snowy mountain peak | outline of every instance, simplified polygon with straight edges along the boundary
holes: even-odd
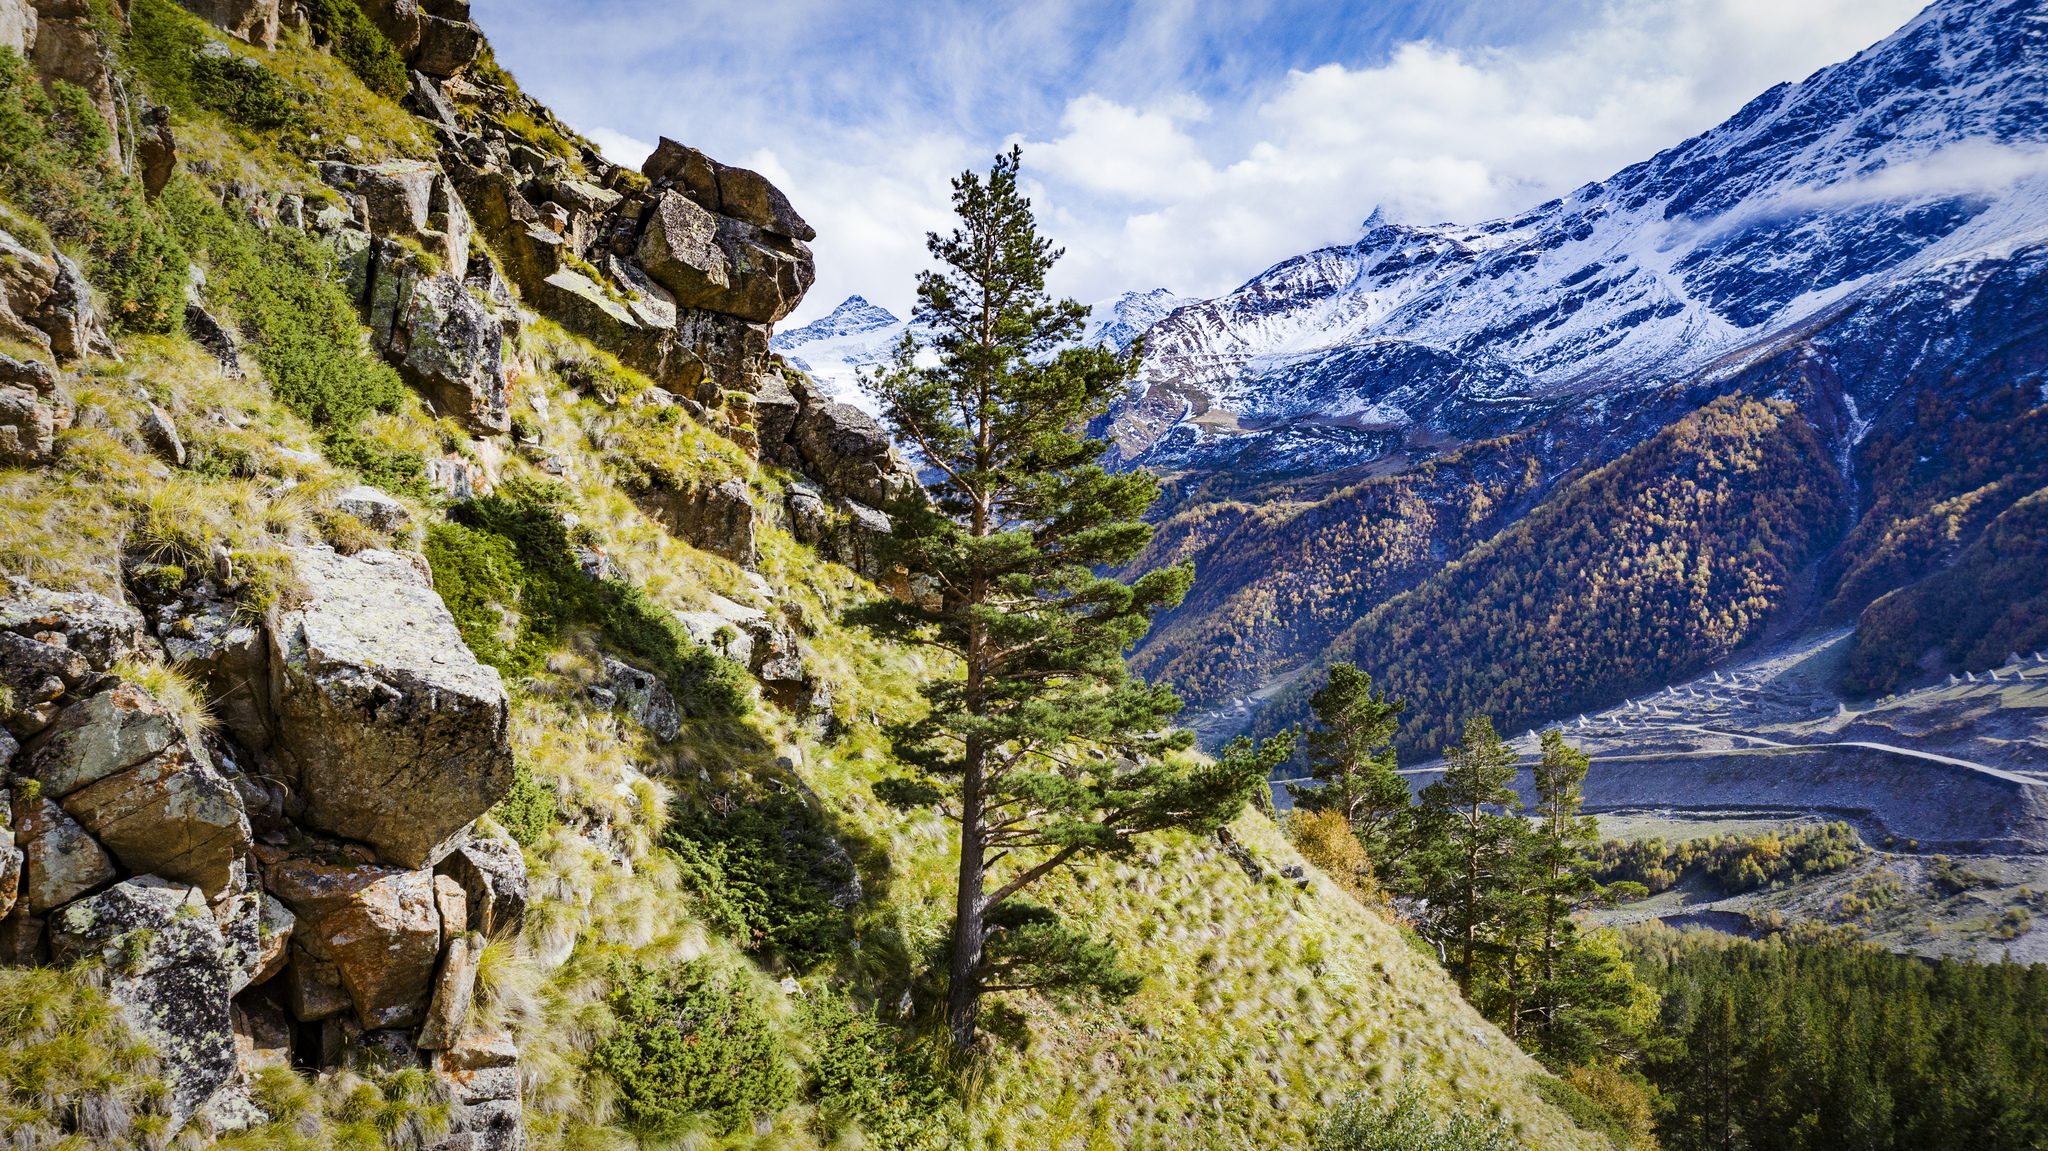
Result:
[[[1210,465],[1237,458],[1255,443],[1263,467],[1327,469],[1397,451],[1407,427],[1454,441],[1491,435],[1598,396],[1601,419],[1671,382],[1760,347],[1871,294],[2040,243],[2048,234],[2048,79],[2039,0],[1940,0],[1884,41],[1846,61],[1762,94],[1724,123],[1611,177],[1510,218],[1469,225],[1401,226],[1374,211],[1357,243],[1312,252],[1274,266],[1231,293],[1160,319],[1150,334],[1141,385],[1118,410],[1111,431],[1123,464]]]
[[[854,336],[901,324],[900,320],[885,308],[872,304],[859,295],[852,295],[840,304],[829,314],[810,324],[778,334],[771,341],[771,347],[778,351],[785,351],[810,342]]]

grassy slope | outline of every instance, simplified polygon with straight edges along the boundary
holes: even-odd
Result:
[[[1584,1145],[1585,1140],[1524,1084],[1535,1065],[1459,1000],[1448,980],[1389,924],[1318,878],[1306,893],[1276,878],[1255,885],[1209,843],[1165,836],[1147,858],[1073,872],[1044,893],[1076,919],[1116,937],[1148,984],[1121,1009],[1018,1000],[1033,1035],[1025,1050],[1002,1048],[972,1077],[972,1104],[948,1113],[943,1141],[974,1146],[1296,1146],[1321,1102],[1355,1086],[1422,1076],[1450,1103],[1502,1111],[1536,1148]],[[813,627],[813,666],[835,679],[837,708],[852,730],[830,747],[819,746],[765,706],[742,724],[692,723],[679,743],[659,748],[618,716],[596,710],[575,692],[594,667],[590,637],[570,634],[545,673],[515,687],[514,735],[520,759],[554,795],[557,823],[528,853],[536,904],[524,938],[492,945],[480,984],[480,1016],[519,1032],[533,1146],[627,1146],[606,1084],[585,1068],[585,1056],[613,1025],[604,1001],[612,964],[625,957],[661,965],[708,954],[748,970],[777,1007],[793,1063],[807,1058],[795,1012],[753,957],[703,928],[673,859],[655,846],[676,791],[757,788],[788,775],[776,759],[792,759],[860,864],[870,897],[852,915],[861,948],[805,980],[810,995],[838,982],[858,995],[886,995],[907,984],[946,930],[952,874],[949,829],[933,816],[903,816],[874,802],[868,786],[890,769],[876,724],[912,713],[917,679],[944,670],[831,624],[840,609],[874,591],[772,527],[764,533],[763,573]],[[312,447],[311,430],[272,399],[259,375],[231,381],[181,336],[124,341],[125,364],[91,363],[68,398],[109,409],[111,429],[65,432],[65,459],[51,469],[0,471],[0,567],[53,586],[115,591],[114,564],[123,550],[162,534],[194,549],[223,539],[237,552],[319,537],[317,495],[349,478],[328,463],[301,464],[275,450]],[[744,475],[769,502],[783,483],[699,428],[651,445],[634,410],[577,397],[556,370],[590,350],[543,327],[525,338],[518,396],[548,395],[548,447],[572,462],[579,517],[602,533],[613,561],[669,607],[696,608],[708,592],[754,599],[739,568],[675,541],[644,517],[614,479],[628,459],[656,450],[678,471]],[[190,441],[229,440],[255,460],[255,479],[156,474],[131,441],[144,409],[135,388],[178,414]],[[404,124],[328,57],[292,42],[266,62],[322,94],[327,130],[346,129],[345,109],[373,109],[368,150],[411,152]],[[259,138],[202,113],[177,127],[193,151],[275,190],[314,191],[310,174]],[[250,1148],[330,1144],[351,1138],[340,1087],[319,1098],[280,1080],[262,1090],[282,1122],[231,1139]],[[813,1146],[825,1141],[807,1104],[776,1115],[772,1132],[708,1139],[718,1146]],[[433,451],[446,434],[416,402],[375,429],[385,439]],[[1272,865],[1296,860],[1268,821],[1247,814],[1237,832]],[[26,994],[28,973],[4,972],[0,981]],[[506,474],[538,474],[514,455]],[[300,487],[271,496],[285,477]]]

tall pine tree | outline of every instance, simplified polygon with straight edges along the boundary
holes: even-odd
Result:
[[[1510,904],[1522,866],[1523,821],[1512,813],[1522,806],[1512,785],[1518,773],[1516,753],[1498,737],[1488,716],[1466,720],[1461,744],[1448,749],[1442,778],[1420,791],[1415,891],[1428,901],[1428,919],[1438,937],[1456,948],[1457,958],[1450,963],[1464,996],[1471,997],[1477,954],[1496,948],[1490,936]]]
[[[1371,676],[1348,662],[1332,665],[1327,684],[1312,695],[1310,703],[1320,729],[1306,733],[1311,776],[1316,783],[1287,785],[1298,806],[1312,811],[1335,810],[1346,820],[1365,848],[1368,864],[1383,881],[1391,877],[1396,863],[1394,843],[1410,804],[1409,786],[1397,773],[1393,746],[1398,720],[1407,703],[1374,691]]]
[[[1139,834],[1173,827],[1209,832],[1240,813],[1251,792],[1292,749],[1292,738],[1271,740],[1260,752],[1240,740],[1212,764],[1181,757],[1191,737],[1168,726],[1182,704],[1170,689],[1132,680],[1122,656],[1148,630],[1153,613],[1179,604],[1193,576],[1188,566],[1162,568],[1126,585],[1096,573],[1136,559],[1152,532],[1139,518],[1160,492],[1149,472],[1108,473],[1097,461],[1104,445],[1081,432],[1121,391],[1137,360],[1101,348],[1071,346],[1083,331],[1087,308],[1046,294],[1045,275],[1062,253],[1037,234],[1029,203],[1016,187],[1021,154],[1014,148],[983,179],[971,171],[952,181],[957,228],[927,241],[941,268],[919,275],[914,328],[871,384],[895,433],[935,477],[930,503],[895,505],[891,559],[934,580],[938,594],[920,603],[884,601],[864,607],[857,618],[884,634],[941,648],[957,660],[958,675],[924,685],[929,714],[896,732],[897,754],[937,779],[900,781],[880,791],[897,804],[939,801],[959,825],[958,889],[947,984],[947,1019],[956,1046],[973,1043],[982,995],[995,991],[1059,987],[1119,997],[1136,982],[1116,967],[1114,950],[1064,925],[1054,912],[1018,898],[1034,883],[1079,856],[1130,853]]]

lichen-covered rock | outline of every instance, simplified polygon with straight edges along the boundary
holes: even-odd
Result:
[[[114,880],[118,874],[108,853],[50,798],[27,800],[16,794],[14,833],[24,855],[21,903],[31,915],[40,916]]]
[[[801,241],[816,239],[816,233],[794,209],[785,195],[763,176],[751,170],[720,165],[717,172],[720,203],[719,211],[775,234]]]
[[[0,385],[0,463],[31,466],[47,463],[54,457],[55,411],[30,389]]]
[[[261,890],[252,890],[233,896],[222,902],[214,913],[224,941],[224,960],[231,973],[231,995],[240,993],[245,988],[265,983],[285,967],[296,918],[282,902]]]
[[[57,700],[67,690],[78,687],[93,673],[85,657],[61,643],[61,635],[47,639],[36,639],[9,632],[0,632],[0,683],[6,686],[16,708]]]
[[[752,569],[759,561],[755,504],[745,482],[736,478],[716,484],[700,484],[678,492],[654,489],[642,494],[638,502],[648,514],[681,540]]]
[[[322,182],[360,196],[365,206],[369,231],[378,236],[415,236],[427,229],[433,188],[438,172],[436,165],[421,161],[400,160],[376,165],[358,165],[335,161],[322,162],[319,167]]]
[[[31,251],[5,231],[0,231],[0,336],[26,343],[46,352],[50,349],[49,335],[33,322],[54,289],[57,275],[56,262]]]
[[[626,664],[610,656],[604,656],[605,683],[631,719],[643,726],[661,743],[671,742],[679,736],[681,728],[680,714],[672,695],[659,677]]]
[[[31,638],[46,634],[63,634],[65,647],[84,656],[93,671],[104,672],[121,659],[147,650],[152,645],[141,613],[127,605],[89,592],[55,592],[39,588],[18,577],[11,577],[6,592],[0,594],[0,629]]]
[[[721,212],[718,164],[699,150],[685,146],[667,137],[660,137],[656,150],[642,163],[642,174],[657,185],[666,183],[679,189],[693,202],[710,212]]]
[[[475,60],[484,44],[483,34],[475,24],[466,20],[459,21],[424,14],[420,19],[420,36],[418,46],[411,61],[415,68],[429,75],[441,77],[453,76]]]
[[[407,381],[427,394],[440,414],[450,416],[475,433],[501,432],[511,427],[502,362],[503,326],[499,318],[474,297],[456,277],[444,272],[414,283],[395,319],[391,343],[396,365]]]
[[[372,486],[359,484],[344,490],[333,499],[335,509],[348,514],[379,531],[394,532],[406,526],[412,516],[404,505],[386,493]]]
[[[444,949],[468,932],[466,892],[459,881],[450,876],[436,871],[431,880],[441,932],[440,946]]]
[[[679,307],[710,307],[730,286],[727,254],[718,246],[719,216],[673,190],[659,194],[647,216],[636,253],[639,264],[651,278],[672,293]]]
[[[184,741],[186,736],[177,719],[163,705],[135,684],[123,683],[66,708],[27,760],[27,773],[40,780],[45,797],[60,799],[90,784],[145,763]]]
[[[171,1087],[169,1105],[174,1131],[234,1081],[239,1070],[229,1009],[230,971],[224,962],[222,937],[200,891],[144,875],[124,882],[104,893],[75,903],[51,917],[52,952],[58,958],[76,958],[95,951],[107,964],[107,995],[141,1036],[155,1047]]]
[[[306,801],[306,825],[373,844],[382,858],[405,868],[429,867],[457,843],[469,824],[510,791],[512,779],[508,700],[498,671],[477,662],[464,643],[417,557],[370,549],[349,557],[318,547],[293,549],[306,597],[303,607],[276,613],[270,623],[273,709],[280,729],[271,754],[289,769]]]
[[[463,887],[466,898],[466,921],[471,930],[482,933],[486,938],[515,938],[523,928],[528,902],[528,879],[524,857],[517,845],[507,840],[481,837],[469,840],[441,861],[436,872],[454,879]]]
[[[149,413],[140,424],[139,433],[145,445],[164,462],[176,466],[181,466],[185,463],[186,451],[173,417],[162,409],[152,404]]]
[[[26,0],[0,0],[0,45],[13,49],[18,56],[25,60],[31,56],[36,39],[38,20],[36,8]]]
[[[200,747],[181,741],[151,759],[91,783],[63,797],[61,806],[133,872],[153,874],[201,888],[211,899],[231,887],[241,875],[240,859],[251,843],[251,830],[239,790],[222,776]]]
[[[56,374],[47,363],[37,359],[18,360],[0,353],[0,385],[4,385],[27,389],[47,399],[56,394]]]
[[[765,324],[779,321],[795,310],[816,278],[814,256],[802,242],[731,217],[720,218],[717,243],[726,257],[729,289],[712,300],[697,305]]]
[[[341,981],[339,970],[324,952],[324,945],[316,947],[309,929],[300,928],[287,948],[288,961],[282,976],[285,1006],[301,1022],[315,1022],[340,1016],[352,1008],[352,999]]]

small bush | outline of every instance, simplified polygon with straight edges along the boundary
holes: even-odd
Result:
[[[404,95],[408,84],[404,60],[391,43],[353,0],[306,0],[316,41],[331,47],[336,57],[342,60],[370,90],[394,101]]]
[[[290,87],[282,78],[259,63],[239,56],[199,56],[193,63],[192,84],[200,105],[222,113],[235,122],[254,129],[270,129],[288,126],[299,121],[299,110]]]
[[[1538,1096],[1567,1115],[1575,1126],[1582,1130],[1603,1135],[1616,1147],[1625,1151],[1630,1145],[1627,1134],[1619,1122],[1599,1103],[1585,1094],[1572,1083],[1546,1074],[1536,1074],[1528,1077],[1528,1083]]]
[[[1317,812],[1297,809],[1290,813],[1286,826],[1290,839],[1303,856],[1362,902],[1375,903],[1381,899],[1368,856],[1357,835],[1339,810],[1332,808]]]
[[[824,992],[805,1004],[803,1018],[818,1058],[810,1070],[810,1083],[827,1139],[841,1134],[835,1129],[848,1122],[857,1125],[870,1147],[899,1151],[936,1145],[943,1135],[937,1119],[948,1098],[939,1054],[921,1044],[912,1036],[853,1009],[843,997]]]
[[[637,965],[616,974],[609,1004],[619,1026],[592,1052],[591,1067],[609,1076],[618,1088],[618,1107],[627,1124],[649,1138],[671,1138],[688,1132],[702,1117],[721,1132],[733,1132],[759,1115],[777,1112],[794,1100],[798,1083],[756,990],[741,976],[703,959],[657,974]]]
[[[1655,1134],[1655,1108],[1648,1090],[1639,1079],[1610,1068],[1598,1066],[1583,1066],[1570,1069],[1567,1081],[1583,1095],[1600,1106],[1619,1128],[1630,1151],[1658,1151],[1659,1143]]]
[[[835,953],[848,920],[847,912],[832,905],[826,888],[845,885],[854,875],[843,854],[834,852],[820,818],[798,794],[783,792],[736,804],[722,814],[679,797],[662,845],[677,853],[704,903],[708,919],[743,946],[762,948],[781,956],[798,969],[809,967]]]
[[[555,806],[553,794],[538,782],[524,763],[515,763],[514,783],[506,796],[489,813],[521,847],[531,847],[540,841],[555,822]]]

